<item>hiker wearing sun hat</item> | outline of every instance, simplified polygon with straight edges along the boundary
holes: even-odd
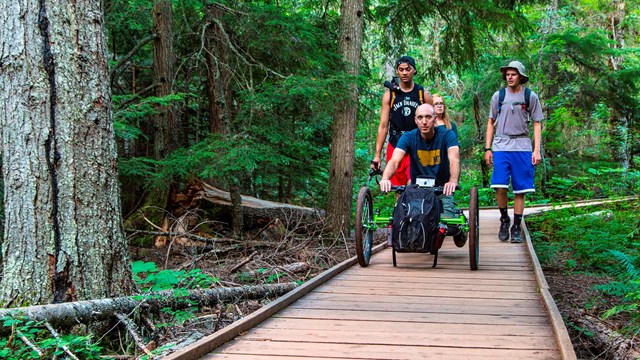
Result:
[[[522,243],[521,222],[524,211],[525,193],[535,192],[534,179],[535,166],[541,162],[541,121],[543,117],[538,95],[522,85],[529,81],[524,65],[518,61],[512,61],[506,66],[501,66],[500,71],[502,77],[507,83],[507,87],[495,92],[491,100],[490,112],[485,141],[485,162],[494,168],[491,183],[491,188],[495,189],[497,201],[501,216],[498,237],[501,241],[507,241],[511,236],[511,243]],[[515,196],[514,205],[514,224],[510,227],[511,220],[508,214],[508,196],[507,192],[510,182]],[[533,145],[530,138],[528,123],[533,121]]]
[[[414,83],[413,79],[417,69],[415,60],[409,56],[402,56],[396,60],[395,67],[397,75],[391,82],[387,81],[384,86],[388,88],[382,98],[382,102],[380,120],[376,142],[375,154],[370,167],[379,170],[381,163],[380,159],[384,143],[388,135],[389,139],[386,152],[386,161],[390,160],[396,145],[402,133],[416,129],[417,125],[414,120],[417,107],[423,103],[433,104],[430,93],[420,85]],[[410,179],[410,161],[407,155],[391,178],[391,182],[395,186],[406,185]]]

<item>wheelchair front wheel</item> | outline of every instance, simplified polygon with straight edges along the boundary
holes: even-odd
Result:
[[[374,229],[373,226],[373,205],[371,193],[368,187],[364,186],[359,191],[356,207],[355,228],[356,252],[359,265],[363,267],[368,266],[371,255]]]

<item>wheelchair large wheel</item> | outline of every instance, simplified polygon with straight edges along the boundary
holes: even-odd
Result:
[[[373,205],[371,193],[368,187],[365,186],[360,189],[358,196],[356,207],[355,230],[356,252],[359,265],[363,267],[368,266],[370,260],[373,240]]]
[[[479,248],[479,214],[478,195],[478,191],[475,187],[470,190],[469,217],[469,232],[468,236],[469,250],[469,256],[470,266],[471,270],[478,270]]]

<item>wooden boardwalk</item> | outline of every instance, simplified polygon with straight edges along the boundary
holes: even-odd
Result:
[[[495,210],[481,210],[480,215],[480,244],[479,271],[469,270],[468,247],[457,248],[449,236],[440,252],[437,269],[431,268],[433,256],[425,254],[397,254],[398,268],[392,266],[390,248],[373,256],[369,267],[351,266],[258,325],[208,354],[202,359],[290,359],[560,359],[576,359],[564,325],[546,289],[546,282],[536,269],[537,259],[529,257],[529,244],[515,244],[497,241],[498,215]],[[175,359],[189,359],[176,354]]]

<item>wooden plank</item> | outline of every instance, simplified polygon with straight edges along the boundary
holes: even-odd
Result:
[[[250,331],[246,334],[242,335],[242,339],[248,341],[272,341],[310,343],[333,343],[336,349],[354,344],[405,346],[416,346],[470,348],[549,350],[557,349],[553,335],[549,336],[518,336],[515,342],[513,336],[496,335],[436,334],[432,333],[428,334],[407,333],[395,334],[387,332],[343,331],[329,331],[280,329],[276,330],[259,327]]]
[[[278,356],[282,358],[288,356],[299,356],[320,357],[326,359],[376,359],[413,360],[436,359],[440,360],[457,359],[484,359],[497,360],[506,359],[510,360],[547,359],[559,359],[557,352],[546,350],[526,350],[479,348],[449,348],[418,346],[361,345],[355,344],[336,350],[335,344],[327,343],[296,343],[271,341],[267,342],[261,341],[252,341],[236,340],[221,348],[219,352],[224,352],[230,354],[245,354],[252,359],[260,359],[260,356]],[[213,354],[203,359],[219,359]]]
[[[302,299],[288,307],[294,309],[344,310],[359,311],[363,310],[372,311],[407,312],[457,314],[472,314],[495,315],[517,315],[532,316],[539,315],[546,309],[540,304],[536,307],[521,308],[513,306],[505,307],[480,307],[467,305],[460,301],[453,303],[409,303],[377,302],[362,302],[355,299],[343,302]]]
[[[368,322],[352,320],[345,320],[338,322],[327,319],[272,318],[261,324],[261,328],[268,329],[283,329],[314,330],[318,331],[323,330],[336,331],[340,330],[345,332],[366,330],[372,332],[378,332],[388,334],[414,333],[426,335],[431,334],[459,334],[461,330],[460,324],[438,323],[430,323],[414,322],[409,327],[406,323],[394,322],[384,322],[374,321]],[[502,325],[497,327],[492,324],[464,324],[464,335],[491,335],[514,336],[553,336],[553,332],[547,325]]]
[[[411,290],[417,287],[424,287],[433,290],[457,290],[476,291],[499,292],[517,292],[528,293],[533,292],[537,293],[538,291],[532,284],[522,283],[518,283],[506,285],[500,284],[479,284],[472,281],[467,281],[461,284],[453,282],[435,281],[419,283],[412,282],[406,283],[401,281],[395,282],[378,281],[374,282],[342,280],[335,280],[331,282],[331,287],[341,287],[365,289],[370,289],[371,291],[388,290]]]
[[[322,319],[329,319],[339,321],[348,320],[371,321],[397,322],[412,323],[420,322],[429,323],[470,324],[518,325],[548,325],[549,321],[545,314],[539,314],[535,316],[503,315],[465,314],[419,313],[413,312],[397,312],[359,311],[337,310],[307,309],[297,309],[287,308],[276,315],[276,318]],[[461,331],[465,327],[461,325]]]
[[[472,298],[485,298],[508,299],[539,299],[539,294],[532,292],[525,293],[523,292],[506,292],[484,291],[451,290],[437,289],[415,289],[409,292],[404,289],[376,289],[377,293],[381,295],[403,295],[408,293],[413,296],[426,297],[449,297]],[[362,294],[373,294],[374,292],[370,289],[365,289],[342,286],[337,286],[333,287],[325,287],[315,290],[318,292],[333,293],[361,295]]]
[[[346,301],[352,301],[356,298],[364,307],[367,304],[378,302],[385,303],[394,303],[399,305],[415,303],[420,299],[410,295],[388,295],[384,296],[372,294],[361,294],[355,297],[351,294],[339,294],[331,293],[311,292],[303,298],[307,300]],[[527,300],[515,299],[476,298],[466,298],[462,299],[455,297],[438,297],[438,303],[445,304],[449,303],[462,304],[475,307],[480,307],[495,308],[499,310],[506,307],[519,308],[540,308],[542,305],[540,299],[531,299]]]
[[[472,279],[464,277],[444,277],[434,273],[433,276],[424,277],[411,277],[394,275],[382,276],[365,273],[351,273],[349,274],[342,274],[334,278],[335,281],[368,282],[372,282],[398,284],[429,284],[446,282],[448,284],[464,284],[487,285],[515,286],[523,284],[530,287],[535,287],[535,278],[514,280],[510,278],[502,278],[498,279],[486,278],[480,278]]]

